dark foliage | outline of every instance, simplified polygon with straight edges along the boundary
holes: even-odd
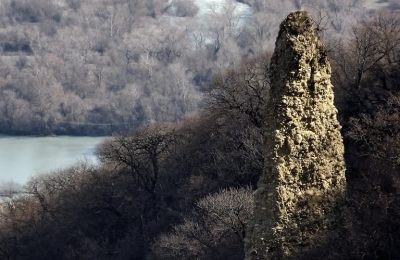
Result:
[[[337,93],[336,98],[343,127],[343,132],[345,143],[345,154],[347,166],[348,198],[349,208],[351,215],[346,252],[346,259],[398,259],[400,238],[397,231],[400,227],[400,217],[398,213],[400,208],[400,174],[399,154],[400,140],[400,83],[399,79],[400,71],[400,17],[395,14],[381,13],[367,21],[353,28],[353,35],[349,43],[335,50],[332,57],[334,74],[333,78]]]
[[[183,221],[187,213],[191,212],[196,201],[223,188],[254,185],[262,169],[261,138],[259,129],[254,127],[248,120],[236,114],[225,115],[212,115],[186,120],[174,126],[162,124],[150,125],[125,134],[117,135],[100,146],[98,152],[102,165],[96,168],[84,164],[65,170],[33,178],[25,188],[26,194],[6,200],[0,213],[0,223],[2,231],[0,238],[0,259],[7,259],[118,259],[144,259],[148,253],[155,238]],[[243,254],[243,238],[230,241],[228,234],[221,235],[227,245],[236,245],[239,255]],[[221,250],[226,255],[231,251]],[[210,230],[214,227],[209,223]]]

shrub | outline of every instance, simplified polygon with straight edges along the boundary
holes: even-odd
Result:
[[[253,203],[252,190],[248,187],[237,189],[226,189],[214,194],[208,196],[198,201],[195,209],[190,217],[184,219],[182,224],[174,226],[172,232],[160,236],[152,246],[153,259],[244,259],[243,241],[246,235],[245,230],[245,223],[252,217]]]

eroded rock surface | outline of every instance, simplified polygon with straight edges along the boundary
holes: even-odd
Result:
[[[334,96],[330,80],[331,69],[324,46],[313,28],[313,20],[306,11],[297,11],[291,13],[280,26],[280,30],[271,62],[271,90],[266,110],[265,143],[265,170],[259,182],[255,197],[254,219],[248,225],[248,235],[246,241],[246,259],[280,259],[295,258],[324,244],[329,239],[338,235],[342,225],[342,204],[345,193],[345,165],[343,156],[344,150],[336,109],[333,102]]]

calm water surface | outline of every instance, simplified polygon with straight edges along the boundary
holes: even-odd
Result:
[[[85,158],[96,164],[95,147],[107,137],[75,137],[67,136],[45,137],[18,137],[0,136],[0,183],[12,181],[17,183],[24,184],[31,177],[37,174],[49,172],[70,166]]]

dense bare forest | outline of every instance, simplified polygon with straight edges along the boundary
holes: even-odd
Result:
[[[115,131],[125,131],[149,122],[176,121],[196,113],[202,106],[204,92],[214,72],[236,67],[241,59],[272,48],[281,18],[288,12],[297,8],[309,7],[319,18],[322,26],[329,28],[330,37],[347,35],[350,25],[365,13],[360,1],[282,1],[267,1],[258,0],[242,1],[253,11],[246,17],[236,15],[237,7],[233,1],[221,8],[211,4],[205,4],[208,11],[200,13],[195,1],[131,0],[102,1],[98,0],[62,0],[58,1],[36,0],[31,1],[7,0],[1,2],[0,39],[1,48],[0,71],[0,132],[7,134],[33,134],[37,135],[60,134],[83,135],[108,135]]]
[[[333,73],[332,78],[345,143],[348,189],[347,200],[350,216],[347,238],[342,241],[330,241],[323,253],[327,259],[396,259],[400,253],[400,215],[400,161],[399,157],[400,137],[400,16],[396,12],[368,13],[358,7],[359,1],[329,1],[318,5],[312,1],[269,1],[246,1],[253,9],[252,17],[241,27],[235,27],[226,14],[214,13],[207,24],[194,23],[197,9],[186,1],[175,1],[167,5],[150,1],[67,1],[63,6],[37,1],[35,5],[14,1],[3,5],[3,45],[1,95],[2,128],[11,133],[55,133],[98,134],[129,129],[105,141],[98,149],[99,166],[82,163],[68,169],[33,177],[25,187],[23,194],[9,195],[0,206],[0,259],[244,259],[243,242],[246,238],[245,224],[252,214],[252,192],[263,169],[262,143],[263,109],[269,88],[269,58],[279,21],[293,8],[307,8],[314,14],[317,29],[328,46]],[[16,35],[10,31],[12,26],[19,26]],[[307,259],[322,259],[317,253]],[[136,123],[122,128],[122,124]]]

